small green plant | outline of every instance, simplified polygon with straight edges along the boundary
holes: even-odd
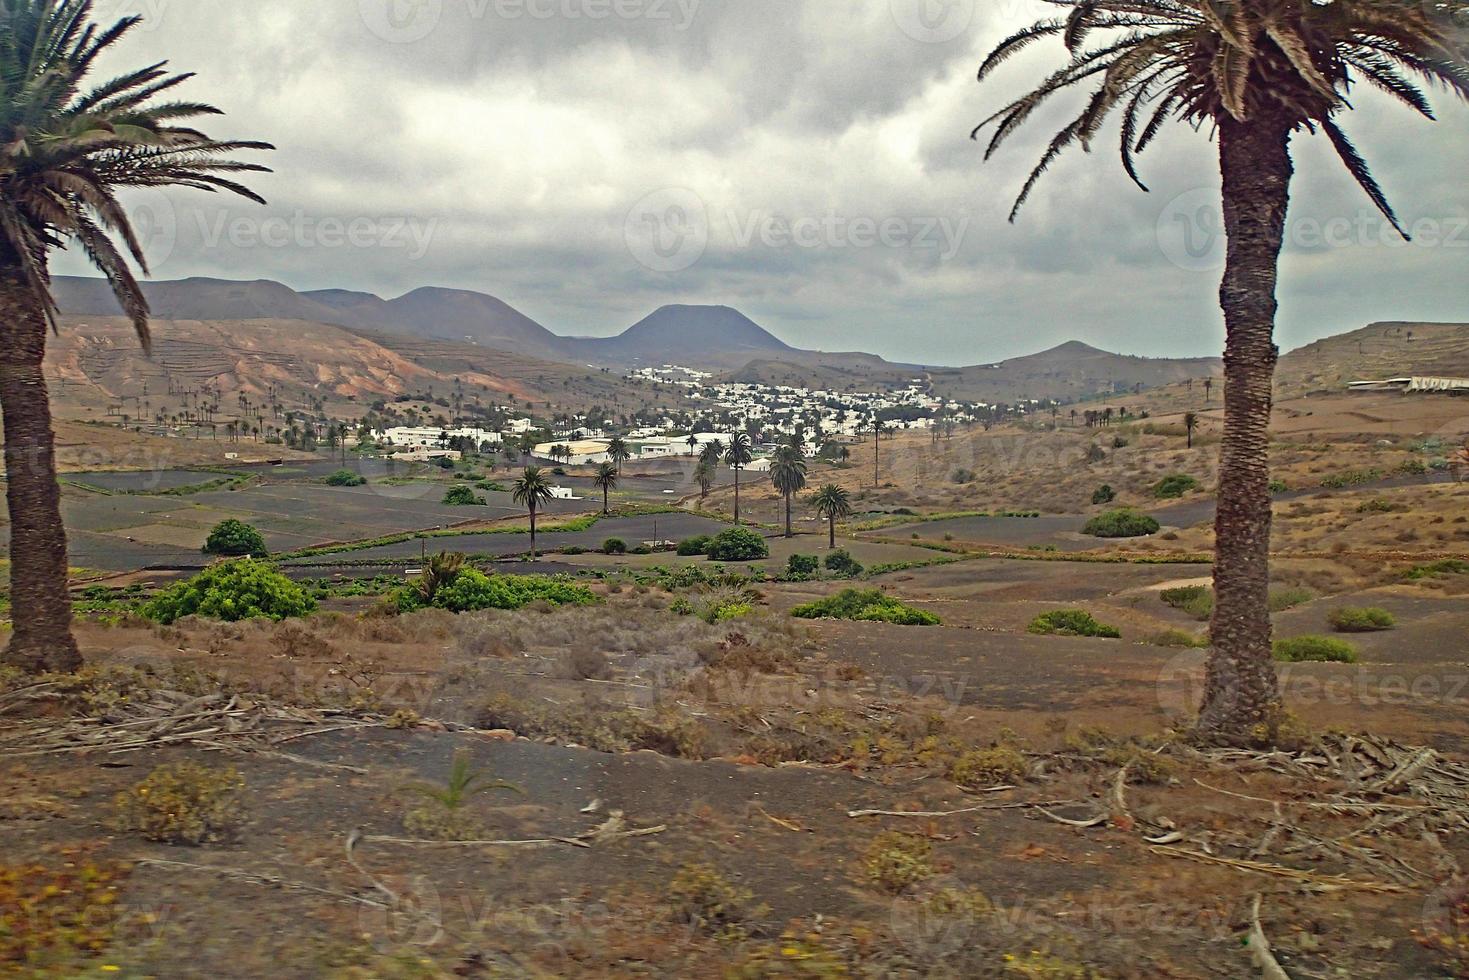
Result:
[[[1024,755],[1013,746],[1003,744],[988,748],[968,751],[955,758],[950,767],[948,775],[952,781],[962,786],[974,788],[1005,784],[1016,783],[1024,779],[1028,770]]]
[[[1396,624],[1395,617],[1386,610],[1376,607],[1343,607],[1331,611],[1328,616],[1328,622],[1335,631],[1345,633],[1362,633],[1382,631],[1393,629]]]
[[[497,790],[508,790],[523,794],[523,789],[507,781],[487,778],[483,771],[472,767],[472,757],[467,749],[455,750],[447,778],[443,784],[415,783],[404,786],[403,790],[423,798],[426,802],[405,812],[404,826],[407,831],[433,840],[460,840],[472,838],[478,833],[479,824],[468,811],[467,806],[473,797]]]
[[[475,494],[472,488],[461,485],[457,485],[450,488],[445,492],[442,503],[449,506],[482,506],[485,502]]]
[[[835,595],[797,607],[790,612],[793,617],[804,619],[835,619],[886,623],[911,626],[936,626],[942,624],[938,616],[908,605],[878,590],[847,589]]]
[[[1214,600],[1212,589],[1205,586],[1186,586],[1163,590],[1159,595],[1164,603],[1188,614],[1199,621],[1206,621],[1212,616]]]
[[[159,766],[131,788],[116,795],[113,802],[114,823],[119,830],[136,832],[148,839],[165,843],[198,845],[232,838],[243,822],[239,795],[245,784],[238,771],[232,768],[210,768],[190,761]]]
[[[1358,505],[1356,512],[1360,514],[1385,513],[1393,513],[1407,510],[1406,505],[1392,501],[1386,498],[1378,497],[1366,501]]]
[[[1458,559],[1444,559],[1413,567],[1403,576],[1410,581],[1415,581],[1442,576],[1452,575],[1469,574],[1469,561]]]
[[[854,578],[862,574],[864,568],[846,549],[838,549],[827,554],[824,560],[824,566],[829,572],[842,577]]]
[[[1314,600],[1315,594],[1308,589],[1297,587],[1289,587],[1270,591],[1268,602],[1271,612],[1282,612]]]
[[[1274,479],[1269,482],[1269,491],[1273,494],[1279,494],[1288,492],[1289,488],[1286,482],[1278,479]]]
[[[1071,609],[1069,610],[1055,610],[1037,616],[1028,627],[1028,632],[1038,635],[1051,635],[1108,638],[1120,638],[1121,634],[1116,628],[1099,622],[1083,610]]]
[[[1357,651],[1352,645],[1334,638],[1322,636],[1308,635],[1274,641],[1273,649],[1274,657],[1277,661],[1288,662],[1320,662],[1353,663],[1357,661]]]
[[[680,541],[675,552],[681,557],[696,557],[706,555],[713,539],[706,535],[702,535]]]
[[[227,519],[217,524],[211,531],[202,549],[204,553],[224,557],[236,557],[243,556],[266,557],[268,553],[264,539],[260,532],[252,526],[236,519]]]
[[[864,878],[880,891],[893,895],[901,894],[916,885],[935,876],[938,872],[933,860],[931,843],[925,837],[893,831],[880,833],[868,846],[863,854],[862,869]]]
[[[1106,512],[1091,519],[1084,527],[1082,533],[1094,537],[1113,539],[1150,536],[1157,533],[1161,528],[1159,522],[1150,516],[1135,511],[1123,509]]]
[[[815,556],[810,555],[794,554],[789,557],[786,570],[786,577],[793,581],[803,581],[811,579],[818,575],[820,567],[820,560]]]
[[[1142,641],[1150,645],[1167,648],[1194,649],[1207,648],[1210,644],[1209,638],[1205,635],[1200,635],[1178,629],[1166,629],[1150,635]]]
[[[146,618],[168,625],[183,617],[193,615],[228,621],[264,618],[279,620],[306,615],[315,610],[317,602],[307,591],[277,571],[271,564],[247,558],[217,562],[189,580],[175,584],[144,604],[141,611]]]
[[[396,595],[395,604],[399,612],[411,612],[429,605],[458,613],[471,612],[488,609],[517,610],[540,600],[554,606],[588,606],[597,604],[598,599],[590,590],[561,577],[529,575],[488,575],[473,568],[464,568],[457,571],[450,580],[438,586],[430,599],[426,598],[420,587],[405,588]]]
[[[476,483],[476,487],[481,490],[488,492],[503,493],[509,492],[505,486],[497,481],[487,480],[482,480]]]
[[[1183,474],[1174,474],[1164,478],[1153,487],[1153,494],[1156,499],[1174,499],[1179,498],[1199,488],[1199,483],[1194,477]]]
[[[964,485],[972,484],[976,482],[978,478],[977,474],[972,470],[964,468],[959,468],[954,471],[951,478],[955,484]]]
[[[1109,485],[1104,484],[1095,491],[1092,496],[1092,505],[1103,505],[1113,502],[1116,498],[1116,491]]]
[[[761,535],[742,527],[728,528],[712,539],[706,553],[710,560],[724,562],[746,562],[769,558],[769,546]]]
[[[363,486],[368,482],[365,477],[346,469],[340,469],[325,478],[324,483],[329,486],[338,487],[354,487]]]
[[[607,539],[602,543],[601,550],[603,554],[610,555],[625,555],[628,551],[628,546],[626,542],[619,538],[612,537]]]
[[[758,911],[753,907],[753,893],[732,883],[716,869],[707,864],[685,864],[674,876],[668,886],[668,893],[680,918],[687,924],[715,935],[738,938],[745,934],[746,924]]]

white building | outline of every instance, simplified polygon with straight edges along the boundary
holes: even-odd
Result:
[[[478,428],[406,427],[396,427],[374,433],[374,438],[381,444],[399,447],[422,448],[434,447],[445,448],[450,439],[470,438],[477,448],[486,443],[497,446],[503,441],[501,433]]]

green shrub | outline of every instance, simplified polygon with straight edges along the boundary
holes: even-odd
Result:
[[[1120,638],[1121,634],[1116,628],[1099,622],[1083,610],[1072,609],[1068,610],[1056,610],[1042,614],[1034,619],[1028,627],[1028,632],[1038,635],[1052,635],[1109,638]]]
[[[515,610],[542,600],[554,606],[584,606],[597,604],[597,597],[587,589],[560,578],[547,576],[486,575],[472,567],[460,571],[451,582],[437,590],[432,601],[433,606],[458,613],[490,609]],[[422,603],[416,590],[404,590],[409,594],[408,609],[416,608]],[[399,608],[404,608],[401,594]]]
[[[1405,504],[1392,501],[1386,498],[1378,497],[1366,501],[1358,505],[1356,512],[1360,514],[1381,513],[1392,513],[1408,510]]]
[[[866,849],[862,864],[864,877],[879,890],[891,894],[899,894],[938,874],[932,855],[932,845],[925,837],[893,831],[885,831],[877,836]]]
[[[457,485],[448,489],[444,495],[442,504],[452,506],[480,506],[484,503],[469,486]]]
[[[1315,594],[1308,589],[1297,587],[1289,587],[1270,591],[1268,602],[1271,612],[1282,612],[1309,602],[1315,598]]]
[[[816,556],[799,554],[789,556],[786,571],[786,578],[796,581],[808,580],[817,576],[820,568],[820,561]]]
[[[948,775],[950,780],[962,786],[975,787],[1000,783],[1018,783],[1027,775],[1028,768],[1023,752],[1010,745],[1001,744],[984,749],[967,751],[957,757],[950,766]]]
[[[1352,645],[1334,638],[1321,636],[1308,635],[1274,641],[1273,649],[1274,657],[1277,661],[1288,662],[1322,662],[1355,663],[1357,659],[1357,651]]]
[[[603,554],[610,555],[624,555],[628,552],[628,547],[625,541],[618,538],[613,537],[607,539],[602,543],[601,550]]]
[[[728,528],[712,539],[706,553],[711,560],[725,562],[745,562],[769,558],[769,547],[764,538],[758,534],[743,527]]]
[[[1099,505],[1110,503],[1116,499],[1116,491],[1109,485],[1103,485],[1096,490],[1092,496],[1092,504]]]
[[[365,477],[346,469],[341,469],[328,476],[324,481],[327,485],[337,487],[352,487],[363,486],[368,482]]]
[[[1206,648],[1211,644],[1207,635],[1198,635],[1181,629],[1166,629],[1150,635],[1143,642],[1153,646],[1169,648],[1201,649]]]
[[[264,538],[256,528],[236,519],[227,519],[216,525],[210,533],[202,550],[208,554],[224,557],[256,556],[263,557],[268,554]]]
[[[1110,511],[1097,516],[1088,522],[1083,529],[1084,534],[1096,537],[1113,539],[1149,536],[1157,533],[1161,527],[1158,521],[1147,515],[1126,509]]]
[[[1405,578],[1410,581],[1417,581],[1429,578],[1447,575],[1469,574],[1469,561],[1457,559],[1445,559],[1414,567],[1405,573]]]
[[[694,557],[706,555],[713,539],[705,534],[680,541],[676,550],[677,555],[684,557]]]
[[[476,483],[477,488],[484,491],[489,492],[503,493],[508,492],[505,486],[497,481],[486,480],[482,480]]]
[[[158,766],[133,787],[116,795],[113,802],[114,825],[120,830],[138,832],[147,839],[167,843],[197,845],[231,838],[242,823],[239,795],[245,782],[234,768],[213,769],[190,761]]]
[[[896,625],[933,626],[942,624],[939,617],[901,602],[877,590],[846,589],[836,595],[797,607],[790,613],[793,617],[805,619],[834,619],[888,623]]]
[[[1346,633],[1363,633],[1390,630],[1396,625],[1395,617],[1384,609],[1373,607],[1343,607],[1332,611],[1328,617],[1328,622],[1335,631]]]
[[[824,560],[824,565],[826,569],[834,574],[845,577],[855,577],[862,574],[864,568],[846,549],[838,549],[827,554]]]
[[[1381,478],[1383,474],[1379,469],[1365,469],[1363,470],[1346,471],[1329,476],[1321,481],[1320,486],[1327,489],[1343,489],[1372,482]]]
[[[1166,477],[1153,487],[1153,496],[1158,499],[1176,499],[1199,488],[1199,483],[1194,477],[1182,474],[1175,474]]]
[[[1276,479],[1269,482],[1269,491],[1273,494],[1278,494],[1288,492],[1289,488],[1284,481]]]
[[[141,608],[145,617],[167,625],[185,616],[194,615],[231,621],[261,618],[278,620],[305,615],[315,610],[316,602],[304,589],[281,574],[271,564],[247,558],[218,562],[189,580],[175,584],[157,595]]]

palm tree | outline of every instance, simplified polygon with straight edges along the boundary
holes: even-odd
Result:
[[[829,484],[824,486],[813,495],[811,501],[820,516],[829,522],[829,549],[834,550],[836,546],[835,537],[835,527],[837,521],[851,516],[853,512],[848,491],[834,484]]]
[[[258,196],[225,175],[267,168],[230,159],[235,151],[271,148],[265,143],[212,140],[184,121],[219,111],[203,103],[155,100],[191,76],[167,74],[162,63],[117,77],[88,91],[82,88],[92,68],[141,21],[137,16],[124,17],[106,29],[90,23],[91,0],[0,0],[0,311],[5,336],[0,344],[0,409],[3,413],[11,541],[10,595],[14,628],[3,662],[29,672],[74,670],[82,663],[71,628],[66,535],[60,513],[51,415],[42,367],[48,326],[57,325],[58,307],[52,294],[48,262],[52,249],[74,243],[105,276],[146,351],[149,346],[149,309],[125,255],[147,273],[142,245],[115,194],[119,188],[179,186],[229,191],[259,202]]]
[[[715,439],[705,444],[700,452],[700,461],[717,467],[724,456],[725,448],[721,440]]]
[[[690,457],[694,456],[698,445],[698,441],[697,436],[691,433],[685,441],[689,448],[689,453]]]
[[[1220,297],[1227,330],[1224,397],[1225,414],[1216,523],[1215,608],[1199,733],[1216,741],[1237,743],[1275,735],[1282,709],[1272,656],[1268,595],[1271,513],[1268,450],[1273,375],[1278,355],[1273,339],[1279,261],[1294,168],[1289,143],[1297,131],[1324,132],[1348,170],[1395,228],[1402,228],[1365,162],[1338,124],[1352,86],[1364,82],[1432,119],[1432,110],[1418,83],[1440,83],[1460,97],[1469,97],[1469,46],[1452,21],[1466,13],[1464,0],[1102,0],[1050,0],[1069,14],[1035,23],[1000,43],[980,68],[980,79],[1039,38],[1061,36],[1072,58],[1037,87],[981,124],[974,135],[995,123],[987,158],[1057,93],[1098,78],[1085,108],[1055,136],[1015,202],[1012,221],[1046,169],[1073,143],[1089,149],[1107,115],[1121,110],[1121,163],[1141,187],[1134,156],[1148,147],[1171,117],[1218,134],[1224,225],[1229,245]],[[1107,40],[1087,46],[1092,32],[1104,32]]]
[[[609,514],[609,493],[617,487],[619,478],[616,466],[609,462],[604,462],[599,465],[594,478],[594,485],[603,492],[604,500],[603,515]]]
[[[700,500],[702,501],[706,499],[714,483],[716,474],[716,464],[702,459],[697,465],[694,472],[694,478],[700,487]]]
[[[774,487],[784,497],[785,507],[785,535],[788,539],[793,537],[791,508],[793,496],[805,488],[807,480],[807,465],[801,451],[793,445],[786,445],[777,450],[771,468],[771,476]]]
[[[512,486],[512,500],[528,508],[530,523],[530,557],[533,562],[537,556],[536,545],[537,515],[541,506],[553,499],[552,488],[542,469],[536,465],[525,468],[523,475]]]
[[[1187,440],[1187,448],[1191,449],[1194,435],[1199,425],[1199,416],[1194,412],[1186,412],[1183,417],[1183,423],[1186,430]]]
[[[751,437],[745,431],[737,431],[731,434],[729,446],[725,457],[734,472],[734,521],[736,525],[740,524],[740,488],[739,475],[741,470],[753,460]]]
[[[622,464],[632,456],[631,452],[625,440],[620,437],[611,440],[608,445],[607,452],[608,457],[615,465],[619,474],[622,470]]]

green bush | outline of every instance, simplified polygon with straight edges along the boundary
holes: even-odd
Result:
[[[1274,660],[1285,662],[1322,662],[1355,663],[1357,659],[1357,651],[1352,645],[1337,639],[1321,636],[1307,635],[1275,641],[1273,648]]]
[[[1097,505],[1105,504],[1113,502],[1116,498],[1116,491],[1109,485],[1103,485],[1096,490],[1092,496],[1092,504]]]
[[[487,575],[469,567],[460,571],[450,583],[436,590],[431,605],[458,613],[489,609],[516,610],[535,602],[543,601],[555,606],[584,606],[597,604],[598,599],[589,590],[560,578],[548,576]],[[415,589],[409,589],[399,594],[399,610],[409,611],[422,605],[421,594]]]
[[[1297,587],[1291,587],[1270,591],[1268,602],[1271,612],[1282,612],[1311,601],[1315,598],[1315,594],[1308,589]]]
[[[270,563],[244,558],[217,563],[189,580],[178,583],[160,593],[142,607],[142,615],[166,625],[186,616],[194,615],[231,621],[261,618],[278,620],[305,615],[315,610],[316,602],[304,589],[281,574]]]
[[[1189,614],[1200,621],[1208,620],[1212,614],[1214,601],[1212,590],[1206,586],[1185,586],[1161,591],[1160,597],[1164,603]]]
[[[1158,499],[1176,499],[1199,488],[1199,483],[1194,477],[1182,474],[1176,474],[1166,477],[1153,487],[1153,496]]]
[[[1276,479],[1269,482],[1269,490],[1272,494],[1276,494],[1288,492],[1289,488],[1284,481]]]
[[[1145,638],[1144,642],[1150,645],[1168,648],[1207,648],[1211,644],[1207,635],[1202,636],[1183,630],[1170,628],[1152,634]]]
[[[1099,515],[1088,522],[1083,529],[1084,534],[1096,537],[1113,539],[1149,536],[1157,533],[1161,527],[1158,521],[1147,515],[1126,509],[1110,511]]]
[[[216,525],[209,535],[203,548],[204,553],[225,557],[255,556],[264,558],[268,553],[264,539],[256,528],[236,519],[227,519]]]
[[[618,538],[613,537],[607,539],[602,543],[601,552],[607,555],[624,555],[628,552],[628,547],[625,541]]]
[[[789,579],[799,581],[814,578],[819,573],[820,561],[816,556],[799,554],[789,556],[785,575]]]
[[[116,795],[113,801],[114,825],[120,830],[138,832],[147,839],[172,844],[200,845],[233,837],[244,821],[240,797],[244,782],[238,771],[229,767],[217,769],[191,762],[160,765],[131,788]]]
[[[680,541],[675,552],[682,557],[694,557],[706,555],[713,539],[705,534]]]
[[[1416,581],[1446,575],[1469,574],[1469,561],[1457,559],[1445,559],[1414,567],[1405,573],[1405,578],[1410,581]]]
[[[706,553],[711,560],[725,562],[745,562],[769,558],[769,548],[765,539],[758,534],[743,527],[735,527],[723,531],[712,540]]]
[[[1038,635],[1050,635],[1113,638],[1120,638],[1121,634],[1116,628],[1099,622],[1083,610],[1072,609],[1051,611],[1036,617],[1028,627],[1028,632]]]
[[[1328,622],[1335,631],[1346,633],[1363,633],[1390,630],[1396,625],[1395,617],[1384,609],[1373,607],[1343,607],[1332,611],[1328,617]]]
[[[341,469],[328,476],[324,481],[327,485],[337,487],[355,487],[364,485],[368,482],[365,477],[346,469]]]
[[[838,549],[827,554],[824,560],[824,565],[826,569],[834,574],[845,577],[855,577],[861,575],[864,567],[845,549]]]
[[[896,625],[935,626],[942,624],[939,617],[908,605],[877,590],[846,589],[836,595],[797,607],[791,613],[792,617],[806,619],[834,619],[888,623]]]
[[[452,506],[480,506],[484,503],[469,486],[458,485],[448,489],[443,497],[442,504]]]
[[[505,486],[497,481],[489,480],[482,480],[476,483],[477,488],[484,491],[502,493],[508,492]]]

